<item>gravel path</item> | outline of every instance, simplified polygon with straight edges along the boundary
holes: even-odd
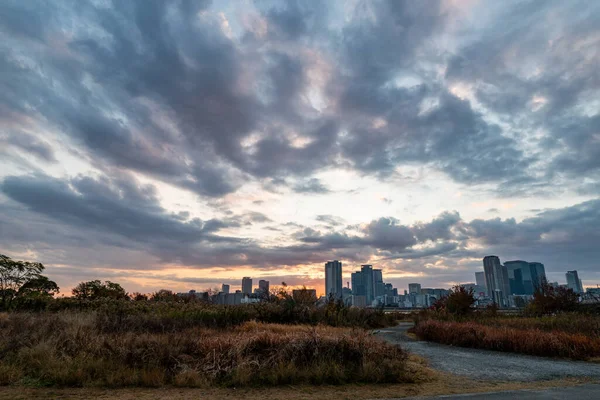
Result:
[[[484,350],[456,347],[421,341],[416,341],[406,336],[406,330],[412,327],[412,323],[402,323],[396,327],[383,329],[373,332],[378,336],[393,344],[397,344],[412,353],[422,356],[428,360],[431,367],[438,370],[468,377],[472,379],[504,381],[526,381],[545,380],[572,377],[581,377],[600,378],[600,364],[537,357]]]
[[[404,398],[403,400],[437,399],[450,400],[512,400],[516,399],[539,400],[591,399],[596,399],[600,398],[600,385],[593,384],[564,388],[555,388],[539,390],[523,390],[473,394],[453,395],[447,395],[432,397],[422,397]]]

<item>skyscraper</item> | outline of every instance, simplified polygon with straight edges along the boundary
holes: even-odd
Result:
[[[230,290],[230,285],[226,284],[222,284],[222,289],[221,291],[226,294],[228,294]]]
[[[485,289],[485,290],[487,294],[487,288],[486,286],[485,275],[483,271],[481,272],[476,272],[475,274],[476,280],[476,284],[480,287]]]
[[[373,275],[374,293],[374,297],[384,296],[385,292],[385,286],[383,282],[382,271],[381,269],[373,269]]]
[[[252,292],[252,278],[248,277],[243,277],[242,282],[242,293],[245,294],[250,295]]]
[[[579,294],[583,293],[583,289],[581,281],[578,276],[578,272],[575,270],[571,271],[567,271],[566,275],[567,285],[568,288],[573,290],[575,293]]]
[[[364,283],[362,271],[352,272],[351,276],[352,294],[355,296],[366,296],[366,289]]]
[[[488,291],[488,295],[498,304],[502,306],[508,306],[508,295],[510,292],[510,287],[507,268],[501,264],[499,258],[496,256],[487,256],[483,258],[484,271],[486,280],[486,284]]]
[[[409,294],[421,294],[421,284],[417,283],[409,283],[408,287],[409,289]]]
[[[259,291],[260,289],[261,294],[269,294],[269,292],[270,286],[269,281],[263,280],[259,280],[258,287]]]
[[[541,286],[544,282],[547,282],[547,278],[546,276],[544,264],[537,262],[531,262],[530,264],[529,262],[530,268],[535,269],[536,273],[536,277],[537,279],[535,283],[534,281],[534,290],[535,290]]]
[[[365,294],[367,305],[371,305],[374,299],[374,285],[373,272],[372,265],[364,264],[366,265],[361,265],[361,270],[363,282],[365,289]]]
[[[534,287],[531,276],[531,269],[530,265],[527,261],[517,260],[512,261],[506,261],[504,264],[507,270],[509,281],[510,294],[522,295],[527,294],[533,294],[533,287]]]
[[[342,298],[342,262],[336,260],[325,262],[325,282],[326,296],[329,297],[330,295],[337,299]]]

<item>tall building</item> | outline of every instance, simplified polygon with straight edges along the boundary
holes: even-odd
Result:
[[[367,305],[371,305],[374,299],[374,281],[372,265],[364,264],[366,265],[361,265],[361,270],[363,282],[365,289],[365,293],[366,301]]]
[[[487,291],[485,279],[485,275],[483,271],[479,272],[476,272],[475,274],[476,280],[476,284],[481,287],[484,288],[486,288],[486,293]]]
[[[270,286],[270,285],[269,281],[265,280],[259,280],[258,287],[258,288],[262,295],[263,294],[269,294]]]
[[[529,263],[531,270],[535,269],[536,273],[536,280],[534,283],[534,290],[535,290],[541,286],[544,282],[547,282],[547,278],[546,276],[544,264],[537,262],[533,262]]]
[[[583,293],[583,289],[581,281],[578,276],[578,272],[575,270],[571,271],[567,271],[566,275],[567,285],[568,288],[573,290],[574,292],[579,294]]]
[[[228,294],[230,291],[230,285],[226,284],[222,284],[222,288],[221,292],[226,293],[224,294]]]
[[[486,281],[486,286],[488,290],[488,294],[494,301],[496,303],[502,306],[508,306],[508,296],[510,292],[510,286],[507,268],[501,264],[499,258],[496,256],[486,256],[483,260],[484,270]]]
[[[517,260],[512,261],[506,261],[504,264],[507,270],[509,281],[510,294],[518,295],[533,294],[533,287],[534,287],[531,276],[531,266],[527,261]]]
[[[326,295],[328,298],[331,294],[334,298],[338,299],[342,298],[342,262],[336,260],[325,262],[325,283]]]
[[[409,294],[421,294],[421,284],[417,283],[409,283],[408,287],[409,289]]]
[[[252,294],[252,278],[248,277],[243,277],[242,282],[242,293],[245,294],[249,295]]]
[[[351,275],[351,280],[352,294],[355,296],[366,296],[366,289],[364,284],[363,275],[361,271],[356,271],[358,272],[353,272]]]
[[[373,275],[374,293],[374,297],[379,297],[384,295],[385,293],[385,285],[383,281],[382,273],[382,269],[373,269]]]

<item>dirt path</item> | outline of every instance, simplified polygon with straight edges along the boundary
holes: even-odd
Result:
[[[426,358],[432,368],[444,372],[465,376],[471,379],[478,380],[526,382],[565,378],[587,378],[600,379],[600,364],[537,357],[483,350],[456,347],[421,341],[413,340],[406,335],[406,331],[411,327],[413,323],[402,323],[396,327],[383,329],[375,331],[376,335],[391,343],[400,345],[410,352]]]

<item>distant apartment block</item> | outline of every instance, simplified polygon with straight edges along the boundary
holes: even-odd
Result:
[[[581,280],[579,279],[578,272],[575,270],[571,271],[567,271],[566,275],[567,285],[568,288],[573,290],[573,292],[580,294],[584,292]]]
[[[486,280],[486,286],[488,291],[488,295],[492,298],[495,303],[501,306],[508,306],[508,297],[511,292],[507,268],[500,263],[500,259],[496,256],[486,256],[483,260],[484,271]]]
[[[342,262],[336,260],[325,262],[325,294],[327,297],[332,296],[337,299],[342,299]]]
[[[243,277],[242,282],[242,293],[248,295],[252,294],[252,278],[248,277]]]
[[[421,294],[421,284],[417,283],[409,283],[408,286],[409,290],[408,291],[409,294]]]
[[[226,284],[222,284],[222,287],[221,292],[226,293],[224,294],[228,294],[230,291],[230,285]]]
[[[259,280],[258,287],[260,293],[263,294],[269,294],[270,288],[270,282],[266,280]]]

